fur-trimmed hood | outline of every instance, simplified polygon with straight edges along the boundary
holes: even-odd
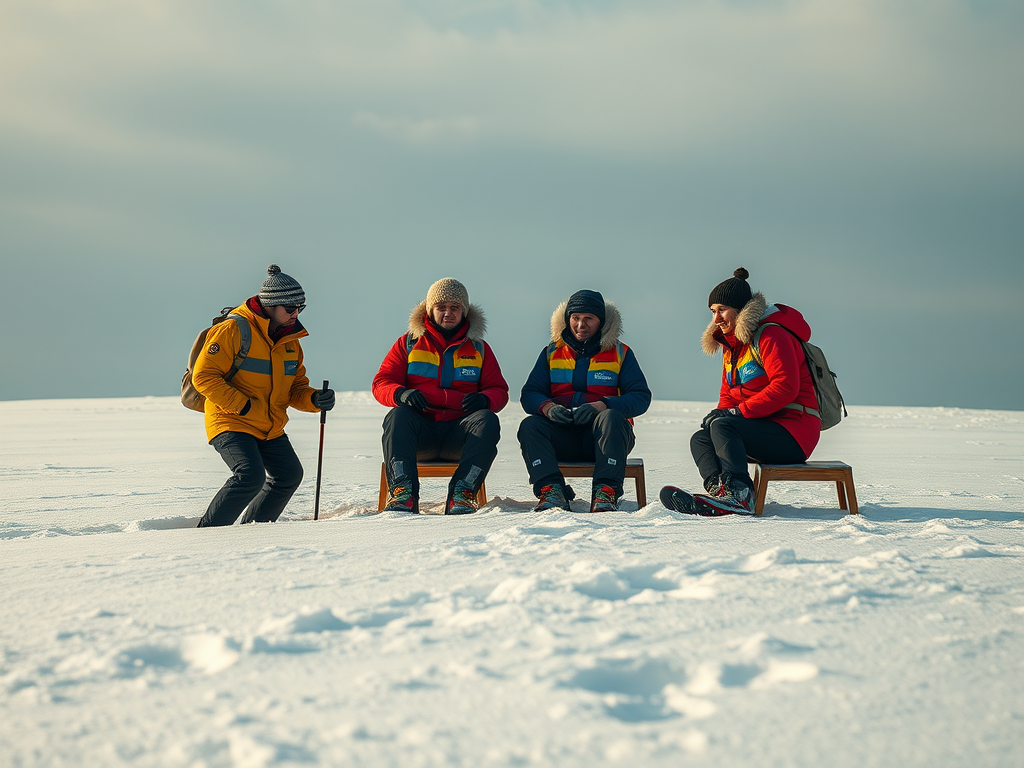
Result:
[[[735,335],[737,341],[744,345],[751,344],[759,326],[768,323],[780,325],[806,343],[811,337],[811,329],[801,313],[792,307],[780,303],[768,304],[762,294],[758,292],[753,295],[737,316]],[[701,342],[703,351],[712,356],[720,350],[724,337],[712,321],[704,331]]]
[[[605,300],[605,320],[601,330],[601,351],[608,351],[617,345],[622,331],[622,324],[620,312],[612,301]],[[562,340],[562,332],[566,329],[565,311],[569,300],[564,300],[557,307],[551,317],[551,342],[557,342]]]
[[[737,340],[745,345],[752,341],[758,326],[768,306],[763,293],[757,291],[744,306],[737,316],[735,334]],[[703,352],[712,357],[721,350],[721,334],[713,320],[702,333],[701,344]]]
[[[469,304],[466,308],[464,314],[467,325],[467,337],[476,340],[482,339],[486,332],[486,318],[482,310],[477,305]],[[427,313],[425,299],[414,307],[409,317],[408,329],[413,338],[418,338],[426,334],[426,321]]]

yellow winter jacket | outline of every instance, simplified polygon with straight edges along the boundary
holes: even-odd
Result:
[[[313,388],[308,385],[299,338],[309,335],[298,321],[293,331],[274,343],[269,338],[269,319],[253,312],[246,302],[232,311],[248,320],[251,330],[251,344],[247,357],[230,383],[224,380],[241,345],[240,331],[234,321],[220,322],[210,330],[206,339],[206,350],[197,358],[193,371],[193,385],[205,398],[205,423],[208,441],[226,431],[248,433],[263,441],[281,436],[288,420],[287,409],[289,405],[302,411],[320,412],[312,403]],[[239,414],[249,400],[252,406],[244,416]]]

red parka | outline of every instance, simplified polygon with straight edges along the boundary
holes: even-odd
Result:
[[[737,316],[734,334],[724,335],[712,321],[702,336],[702,347],[709,356],[723,351],[723,372],[718,408],[737,407],[745,418],[764,418],[781,424],[795,439],[808,458],[820,438],[821,424],[819,417],[806,412],[804,408],[817,410],[817,401],[812,378],[799,340],[810,340],[811,330],[799,311],[782,304],[768,305],[762,293],[756,293]],[[759,327],[768,323],[776,324],[784,327],[767,326],[761,333],[758,343],[761,363],[754,356],[751,344]]]
[[[461,406],[462,398],[470,392],[480,392],[488,398],[491,412],[499,412],[509,401],[509,389],[491,348],[481,339],[486,329],[486,322],[481,311],[472,305],[466,308],[465,319],[456,336],[448,341],[428,319],[425,302],[421,302],[411,313],[408,332],[396,340],[384,359],[373,381],[372,390],[374,397],[384,406],[397,407],[396,392],[403,388],[417,389],[424,395],[429,405],[423,414],[435,421],[458,420],[466,415]]]

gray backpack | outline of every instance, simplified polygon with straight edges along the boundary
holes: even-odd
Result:
[[[211,326],[200,331],[194,342],[189,355],[187,368],[182,378],[181,389],[181,402],[185,407],[198,412],[204,412],[206,398],[195,389],[192,380],[193,371],[196,360],[205,347],[207,335],[212,328],[230,318],[238,325],[241,338],[240,348],[233,361],[230,369],[224,377],[226,382],[230,382],[237,372],[246,358],[251,344],[251,330],[248,321],[242,316],[231,312],[232,307],[225,307],[218,316],[212,319]]]
[[[814,386],[818,407],[817,412],[795,403],[783,407],[805,411],[820,418],[822,431],[828,429],[839,423],[843,417],[848,416],[843,397],[837,386],[836,374],[832,372],[821,349],[801,339],[794,333],[780,324],[768,322],[759,327],[751,343],[751,349],[756,362],[763,367],[763,363],[758,346],[759,340],[765,327],[774,326],[782,328],[794,336],[801,344]]]

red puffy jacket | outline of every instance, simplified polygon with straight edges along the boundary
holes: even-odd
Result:
[[[803,350],[797,338],[808,342],[812,331],[799,311],[782,304],[768,305],[762,293],[756,293],[738,315],[734,334],[723,335],[712,321],[704,333],[701,344],[706,353],[715,354],[720,348],[723,352],[723,373],[718,408],[738,407],[745,418],[765,418],[781,424],[795,439],[808,458],[820,438],[821,423],[819,418],[800,409],[785,407],[794,404],[817,410],[817,399],[810,371],[807,366]],[[751,345],[759,325],[773,323],[784,327],[767,326],[761,333],[758,345],[762,363],[755,359]]]
[[[462,399],[467,393],[480,392],[487,396],[492,412],[499,412],[509,401],[509,389],[494,355],[488,344],[480,339],[487,326],[480,310],[471,305],[467,308],[464,322],[457,336],[448,341],[428,319],[424,301],[412,311],[409,322],[409,331],[397,340],[387,354],[373,380],[372,393],[379,403],[391,407],[397,406],[396,393],[401,388],[414,388],[423,393],[429,405],[424,414],[436,421],[457,420],[466,415],[461,406]]]

